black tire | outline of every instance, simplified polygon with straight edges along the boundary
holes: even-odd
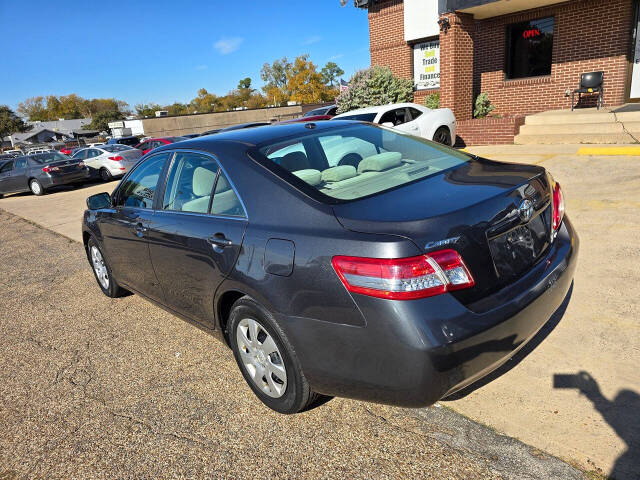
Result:
[[[39,196],[43,195],[45,193],[45,189],[43,188],[41,183],[36,179],[31,179],[29,182],[29,187],[31,191],[34,195]]]
[[[443,126],[438,128],[434,134],[433,141],[447,146],[452,146],[451,134],[448,128]]]
[[[268,407],[280,413],[287,414],[294,414],[308,409],[320,400],[328,397],[314,393],[304,375],[293,348],[282,330],[269,312],[249,297],[245,296],[236,301],[233,305],[228,323],[228,332],[231,346],[238,366],[247,383],[259,399]],[[268,333],[274,341],[281,355],[286,371],[287,383],[284,393],[278,398],[271,397],[258,388],[241,359],[240,350],[237,339],[238,325],[244,319],[251,319],[256,321],[264,331]]]
[[[108,263],[104,257],[102,251],[93,237],[91,237],[87,244],[87,257],[99,287],[105,295],[111,298],[116,298],[124,296],[128,294],[128,291],[119,286],[112,274]],[[102,257],[104,266],[108,276],[108,284],[106,287],[102,284],[100,279],[98,278],[98,274],[92,259],[92,248],[96,248],[100,252],[100,256]]]
[[[112,174],[105,168],[101,168],[99,172],[100,177],[104,182],[108,182],[112,180],[113,178]]]

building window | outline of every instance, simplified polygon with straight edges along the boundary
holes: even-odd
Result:
[[[512,24],[507,27],[506,78],[511,79],[550,75],[551,71],[554,24],[554,17],[546,18]]]

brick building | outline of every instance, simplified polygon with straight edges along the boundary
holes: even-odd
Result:
[[[479,132],[492,131],[491,143],[507,143],[517,131],[523,115],[554,109],[570,108],[571,101],[565,92],[578,86],[580,74],[595,71],[605,71],[604,102],[606,106],[614,106],[640,98],[640,47],[634,38],[638,17],[638,0],[356,0],[356,5],[369,11],[371,64],[388,66],[398,75],[414,79],[416,85],[415,102],[422,103],[425,96],[436,91],[440,92],[441,106],[451,108],[457,116],[461,135],[466,134],[472,144]],[[487,93],[500,119],[473,120],[473,104],[477,94]]]

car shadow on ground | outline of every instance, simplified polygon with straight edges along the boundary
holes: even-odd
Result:
[[[593,404],[595,409],[616,433],[627,444],[627,449],[616,461],[612,469],[608,474],[610,479],[621,480],[627,480],[637,479],[640,471],[640,393],[627,389],[620,390],[611,401],[603,395],[597,382],[588,372],[582,371],[575,374],[554,374],[553,379],[554,388],[561,389],[576,389]]]
[[[544,341],[560,322],[565,313],[571,298],[573,291],[573,282],[570,288],[562,303],[547,322],[529,342],[522,348],[509,360],[504,364],[489,374],[477,381],[459,391],[448,396],[442,400],[449,401],[458,400],[465,397],[510,371],[515,367]],[[514,338],[504,339],[513,342]],[[500,348],[505,347],[501,344]],[[513,347],[517,347],[516,343]]]

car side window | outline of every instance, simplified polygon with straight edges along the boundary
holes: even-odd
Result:
[[[142,142],[137,148],[144,151],[144,150],[148,149],[148,142]]]
[[[151,209],[153,206],[153,200],[164,165],[169,156],[168,152],[150,157],[135,168],[130,175],[125,178],[118,191],[116,203],[117,206],[122,206]]]
[[[13,167],[13,161],[9,161],[5,163],[0,167],[0,173],[5,173],[11,171]]]
[[[421,116],[423,112],[420,111],[414,108],[410,107],[409,110],[411,118],[411,120],[414,120]]]
[[[220,170],[216,184],[215,191],[211,205],[210,214],[239,217],[246,217],[247,215],[241,202],[226,176],[222,170]]]
[[[397,109],[391,110],[385,113],[381,118],[379,122],[381,124],[388,122],[393,123],[394,126],[400,125],[408,121],[406,117],[406,110],[403,108],[399,108]]]
[[[93,158],[100,155],[100,153],[98,150],[94,149],[89,149],[91,150],[88,150],[86,158],[88,159]]]
[[[22,158],[15,161],[15,169],[22,169],[27,167],[27,160],[26,158]]]
[[[80,160],[84,160],[86,157],[87,149],[78,151],[72,155],[72,158],[75,159]]]
[[[167,210],[198,213],[207,213],[219,169],[218,163],[212,158],[208,156],[190,152],[180,152],[175,155],[171,165],[161,209]]]

